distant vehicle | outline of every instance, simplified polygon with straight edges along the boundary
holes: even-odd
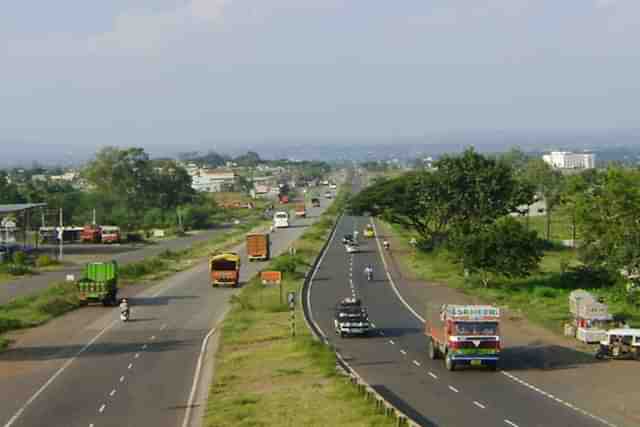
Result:
[[[270,237],[269,233],[253,233],[251,234],[247,234],[246,239],[246,244],[248,257],[249,261],[260,260],[264,261],[270,259]]]
[[[295,213],[296,217],[300,217],[302,218],[306,217],[306,206],[304,202],[297,202],[295,206]]]
[[[235,288],[239,282],[239,275],[241,263],[240,257],[234,252],[223,252],[225,253],[214,254],[209,257],[209,269],[211,284],[215,287],[222,285],[228,285]]]
[[[364,237],[368,238],[372,238],[375,237],[375,234],[373,226],[371,224],[367,224],[363,232]]]
[[[327,180],[325,180],[321,182],[321,185],[327,186],[329,185],[329,181]]]
[[[345,244],[352,243],[356,243],[352,234],[345,234],[342,239],[342,243]]]
[[[286,195],[280,195],[279,198],[280,203],[283,204],[288,204],[289,202],[289,197]]]
[[[345,248],[348,254],[349,253],[357,253],[361,250],[360,249],[359,245],[355,242],[352,241],[345,244]]]
[[[330,185],[329,183],[329,188],[332,189],[337,189],[337,185],[333,183],[331,183]]]
[[[115,226],[101,226],[101,237],[102,243],[108,243],[106,244],[116,243],[120,243],[121,239],[121,235],[120,228]]]
[[[332,199],[333,197],[333,193],[329,191],[325,192],[325,195],[324,195],[326,199]]]
[[[370,331],[371,327],[366,309],[362,305],[361,300],[354,298],[345,298],[336,305],[334,320],[334,328],[336,333],[341,337],[353,335],[357,335],[366,336]]]
[[[428,317],[425,327],[425,333],[429,338],[429,345],[428,350],[430,359],[444,358],[446,368],[450,371],[454,371],[458,365],[479,366],[487,366],[493,370],[497,369],[499,362],[501,349],[499,329],[500,309],[496,307],[485,305],[456,305],[444,304],[440,309],[440,313],[427,313]]]
[[[113,306],[117,305],[118,279],[118,267],[115,261],[109,262],[95,262],[87,264],[84,269],[81,279],[76,282],[76,288],[80,302],[86,304],[92,302],[99,302],[106,306]]]
[[[312,206],[315,207],[320,207],[321,205],[320,199],[318,198],[312,198],[311,201]]]
[[[86,243],[100,243],[102,235],[101,227],[94,225],[85,225],[81,233],[81,242]]]
[[[596,354],[596,358],[601,359],[634,359],[640,361],[640,329],[628,328],[620,328],[618,329],[612,329],[606,332],[606,336],[600,343],[599,348]]]
[[[273,220],[275,229],[276,228],[288,228],[289,226],[289,215],[287,212],[283,211],[279,211],[274,214]]]

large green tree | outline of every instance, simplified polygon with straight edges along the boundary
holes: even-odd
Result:
[[[487,287],[493,278],[502,276],[511,278],[528,276],[536,269],[543,255],[542,246],[536,232],[527,230],[525,226],[511,217],[507,216],[470,234],[458,234],[452,240],[450,245],[458,260],[467,272],[478,274],[484,286]]]
[[[640,272],[640,222],[638,214],[640,210],[640,171],[616,167],[607,169],[606,173],[599,174],[593,185],[577,197],[578,224],[582,240],[580,251],[583,261],[590,266],[603,268],[616,275],[622,270]]]

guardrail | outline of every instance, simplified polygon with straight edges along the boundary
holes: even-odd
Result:
[[[330,236],[325,242],[320,252],[316,257],[310,268],[306,273],[300,296],[305,322],[311,331],[314,338],[328,346],[335,352],[337,359],[336,369],[340,373],[347,377],[363,396],[365,400],[373,403],[376,409],[385,415],[396,419],[396,427],[421,427],[416,423],[394,405],[388,401],[360,376],[345,360],[340,353],[329,341],[327,337],[319,326],[314,320],[310,310],[309,297],[309,287],[330,244],[335,236],[338,225],[344,215],[341,214],[336,220],[331,231]]]

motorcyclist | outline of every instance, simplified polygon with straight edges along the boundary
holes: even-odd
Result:
[[[386,239],[383,242],[383,247],[386,249],[384,250],[389,250],[390,244]]]
[[[370,264],[365,267],[364,272],[366,276],[368,281],[371,281],[373,277],[373,268]]]
[[[353,240],[356,241],[358,240],[358,236],[359,232],[356,230],[354,230],[353,235]]]
[[[127,299],[125,298],[123,298],[119,306],[121,315],[126,317],[128,318],[130,314],[130,307]]]

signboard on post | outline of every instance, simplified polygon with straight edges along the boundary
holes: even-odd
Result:
[[[260,276],[263,285],[280,285],[282,280],[282,273],[279,271],[263,271]]]

